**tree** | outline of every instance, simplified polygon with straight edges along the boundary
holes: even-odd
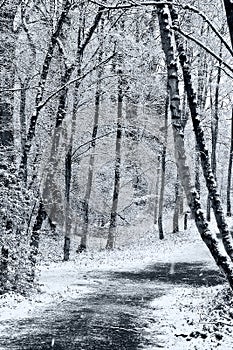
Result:
[[[203,240],[209,249],[218,266],[223,270],[232,288],[233,286],[233,272],[232,265],[227,256],[221,253],[217,239],[210,231],[201,208],[199,197],[197,191],[191,184],[191,180],[189,168],[186,164],[186,160],[182,126],[180,122],[180,103],[179,90],[178,67],[175,50],[173,45],[174,35],[170,28],[171,20],[169,8],[162,5],[158,6],[158,7],[158,14],[160,27],[162,46],[165,54],[168,73],[168,80],[170,96],[170,105],[174,137],[175,154],[178,170],[187,199],[189,205],[196,223],[199,232]],[[193,112],[192,108],[195,108],[196,102],[191,104],[191,97],[194,98],[193,93],[190,97],[189,92],[190,86],[188,86],[190,77],[190,72],[187,76],[188,71],[183,71],[185,82],[185,86],[188,97],[191,113]],[[184,69],[184,64],[186,61],[186,56],[183,47],[179,46],[180,52],[180,57]],[[176,13],[177,12],[172,12],[172,16],[173,22],[178,19]],[[204,165],[208,164],[207,159],[202,157],[202,164]],[[199,150],[203,151],[200,147],[200,139],[197,139]],[[195,121],[198,125],[200,120]],[[172,11],[175,10],[170,7]]]
[[[103,67],[100,66],[97,71],[97,77],[95,97],[95,105],[93,125],[91,147],[91,153],[89,161],[88,173],[87,180],[85,196],[83,202],[83,221],[82,234],[80,244],[78,248],[78,252],[81,252],[87,248],[87,242],[89,223],[89,205],[91,194],[93,182],[94,169],[95,159],[96,139],[98,131],[99,121],[100,104],[101,94],[101,80],[103,72]],[[99,29],[99,44],[98,63],[100,64],[102,60],[103,56],[103,36],[104,20],[102,17],[101,25]]]
[[[1,50],[0,63],[1,67],[0,78],[1,83],[0,102],[0,150],[1,154],[0,169],[1,173],[0,178],[0,187],[2,203],[0,217],[2,230],[0,242],[0,294],[10,290],[18,290],[22,289],[24,293],[28,285],[24,285],[25,275],[28,271],[25,259],[27,235],[25,230],[28,217],[28,207],[30,204],[30,198],[29,194],[23,187],[20,180],[17,176],[16,159],[16,152],[14,142],[14,107],[15,103],[14,96],[15,70],[14,63],[17,39],[17,34],[13,30],[13,26],[19,2],[14,1],[13,5],[10,1],[5,1],[0,8],[0,20],[2,25],[0,30],[1,42]]]
[[[224,4],[226,13],[227,21],[229,29],[230,36],[231,40],[232,48],[233,46],[233,4],[231,0],[224,0]]]
[[[164,143],[161,158],[161,179],[159,203],[158,223],[159,233],[159,237],[160,239],[164,239],[163,225],[163,211],[164,197],[165,185],[166,165],[166,156],[167,150],[168,130],[168,120],[169,100],[169,91],[167,91],[166,101],[165,103],[164,124]]]
[[[106,246],[107,249],[113,249],[116,234],[117,220],[117,212],[119,195],[120,185],[120,181],[121,153],[122,131],[123,104],[123,96],[124,98],[123,89],[124,80],[123,82],[122,59],[122,54],[118,52],[118,57],[117,59],[119,67],[117,72],[118,80],[117,103],[117,129],[116,133],[115,156],[115,168],[114,183],[112,203],[109,230]]]
[[[232,214],[231,209],[231,186],[232,170],[233,152],[233,108],[232,106],[232,110],[231,127],[231,139],[230,150],[228,168],[228,172],[227,189],[227,216],[229,216],[229,218]]]

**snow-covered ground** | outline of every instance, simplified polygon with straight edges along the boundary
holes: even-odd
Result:
[[[140,315],[139,320],[143,326],[141,331],[144,341],[140,348],[145,350],[161,348],[178,350],[187,349],[213,349],[218,345],[218,349],[227,350],[231,349],[231,319],[225,322],[229,326],[215,322],[216,314],[212,313],[213,300],[227,289],[227,285],[224,280],[218,277],[219,281],[210,287],[205,281],[212,272],[212,282],[218,274],[217,269],[208,251],[194,229],[186,233],[181,233],[177,235],[169,234],[163,241],[159,241],[156,233],[150,233],[137,238],[129,244],[113,251],[94,250],[75,256],[68,262],[48,262],[41,264],[39,275],[39,291],[34,293],[29,297],[11,294],[0,297],[0,306],[1,310],[0,317],[0,349],[4,350],[3,339],[7,339],[10,327],[14,324],[14,335],[17,336],[17,321],[35,317],[43,317],[43,313],[53,305],[58,305],[64,301],[80,299],[80,304],[88,296],[94,295],[100,286],[108,289],[109,280],[106,276],[112,273],[125,275],[134,274],[136,280],[138,275],[141,279],[139,288],[145,284],[150,288],[154,286],[162,291],[161,295],[155,291],[156,298],[148,300],[142,300],[146,305]],[[122,283],[117,284],[117,276],[112,283],[119,293],[124,286]],[[194,263],[194,272],[196,280],[200,279],[200,283],[191,280],[192,267]],[[187,265],[187,270],[191,272],[182,275],[182,267]],[[169,271],[165,280],[163,275],[166,267]],[[149,277],[152,272],[151,287]],[[130,277],[125,281],[129,283]],[[157,347],[154,346],[156,340]]]

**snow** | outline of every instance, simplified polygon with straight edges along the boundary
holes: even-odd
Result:
[[[69,262],[61,262],[44,263],[40,265],[39,286],[38,293],[34,292],[30,297],[24,297],[19,295],[9,294],[0,298],[0,332],[2,336],[7,334],[6,324],[10,319],[17,320],[29,318],[35,315],[41,315],[52,304],[58,304],[66,300],[73,300],[82,299],[89,295],[93,294],[100,283],[106,284],[105,272],[141,271],[149,266],[157,263],[170,264],[170,275],[175,273],[177,263],[186,263],[199,262],[211,269],[217,269],[208,251],[195,230],[191,230],[187,233],[175,234],[170,234],[162,241],[158,241],[157,234],[153,234],[153,227],[151,227],[151,233],[138,239],[129,246],[125,246],[121,249],[116,249],[112,251],[91,251],[78,255]],[[162,290],[167,292],[161,296],[157,296],[153,301],[149,302],[147,310],[140,316],[142,321],[146,321],[143,332],[143,337],[149,339],[145,350],[151,349],[149,340],[156,339],[158,345],[168,349],[180,350],[185,349],[206,349],[211,349],[210,344],[211,336],[203,340],[200,334],[203,334],[203,324],[208,317],[205,306],[226,286],[204,287],[195,288],[188,285],[175,285],[159,282]],[[223,346],[222,342],[218,348],[227,350],[231,347],[225,347],[230,337],[226,337]],[[190,336],[194,330],[200,332],[195,336]],[[162,333],[158,335],[158,322]]]

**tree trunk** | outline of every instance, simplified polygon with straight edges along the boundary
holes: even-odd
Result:
[[[3,246],[1,248],[1,254],[0,271],[0,294],[2,294],[8,291],[7,285],[8,277],[8,264],[9,254],[9,250],[7,247]]]
[[[107,240],[106,249],[113,249],[114,247],[116,233],[117,221],[117,212],[119,195],[120,183],[120,177],[121,155],[121,149],[122,127],[122,123],[123,101],[123,94],[122,87],[123,81],[122,76],[122,72],[123,71],[119,70],[118,75],[118,91],[117,114],[117,130],[116,141],[115,152],[116,156],[115,161],[115,167],[114,186],[112,204],[109,231]]]
[[[160,178],[161,166],[160,161],[161,163],[161,157],[159,156],[158,155],[157,166],[156,182],[155,189],[155,195],[154,212],[154,224],[157,224],[158,222],[158,211],[159,193],[159,188]]]
[[[56,117],[55,125],[49,159],[45,171],[45,177],[44,184],[42,192],[42,196],[39,207],[31,238],[31,251],[29,256],[33,266],[36,264],[36,256],[38,255],[39,243],[39,233],[44,219],[48,216],[52,222],[57,222],[62,225],[64,218],[64,211],[61,193],[59,186],[58,175],[61,171],[59,167],[60,161],[58,158],[58,149],[60,141],[62,130],[62,123],[65,117],[66,113],[66,103],[68,91],[68,87],[62,90],[59,97],[58,107]],[[73,70],[73,68],[67,68],[62,78],[62,84],[66,84],[69,80]],[[34,278],[34,271],[31,277]]]
[[[169,87],[167,85],[167,94],[165,108],[164,129],[164,142],[161,159],[161,183],[159,201],[158,225],[159,233],[159,237],[160,239],[164,239],[163,225],[163,207],[164,201],[165,185],[166,165],[167,142],[168,134],[168,120],[169,100],[169,90],[168,92]]]
[[[14,88],[15,72],[14,64],[16,40],[16,35],[13,31],[13,23],[19,1],[14,1],[14,5],[11,0],[7,0],[2,5],[0,9],[0,37],[1,43],[0,68],[0,88],[1,92],[0,97],[0,168],[1,172],[0,179],[0,192],[2,213],[0,217],[1,221],[1,235],[0,256],[0,293],[6,292],[9,288],[8,282],[11,277],[9,275],[13,273],[9,267],[10,262],[9,257],[12,252],[12,247],[10,250],[8,242],[9,236],[13,236],[14,232],[13,221],[11,215],[12,204],[11,199],[15,196],[14,187],[11,182],[15,182],[15,167],[14,160],[15,156],[14,141],[13,111],[14,107],[14,94],[11,90]]]
[[[46,87],[46,83],[49,71],[53,56],[55,48],[57,44],[57,40],[59,37],[61,32],[67,16],[72,5],[70,1],[66,0],[61,14],[59,20],[58,18],[57,24],[55,30],[52,34],[45,57],[43,62],[42,69],[38,85],[38,87],[35,99],[35,110],[30,120],[24,150],[22,157],[21,164],[21,169],[22,177],[27,181],[27,169],[28,155],[32,146],[32,141],[35,135],[36,126],[40,111],[42,107],[41,103],[43,99],[44,93]]]
[[[196,141],[199,149],[201,162],[203,173],[206,183],[207,188],[210,195],[211,201],[212,206],[219,231],[221,235],[224,247],[227,253],[233,262],[233,251],[232,238],[227,225],[222,206],[219,194],[217,190],[217,186],[212,169],[210,162],[209,157],[208,151],[205,144],[204,132],[202,127],[200,118],[198,114],[197,108],[196,95],[193,86],[191,78],[190,66],[187,59],[182,43],[178,35],[176,33],[175,39],[177,43],[178,51],[183,73],[185,89],[188,97],[189,106],[191,114]],[[171,13],[174,24],[178,24],[178,16],[174,8]]]
[[[228,172],[227,189],[227,216],[229,216],[229,218],[232,214],[231,209],[231,189],[232,171],[233,151],[233,108],[232,106],[232,110],[231,127],[231,140],[230,151],[228,168]]]
[[[217,168],[216,154],[217,144],[218,135],[219,121],[219,86],[221,78],[221,63],[219,63],[215,92],[215,99],[213,103],[213,101],[211,91],[211,80],[210,83],[210,100],[212,116],[211,117],[211,128],[212,142],[211,163],[212,171],[216,182],[217,182],[217,178],[216,174]],[[210,195],[208,195],[207,202],[207,220],[210,221],[211,219],[211,200]],[[220,53],[219,57],[222,57],[222,45],[221,43]]]
[[[66,206],[65,211],[66,209],[65,220],[65,230],[64,245],[63,250],[64,254],[63,258],[64,262],[69,260],[70,252],[70,246],[71,240],[70,236],[71,230],[71,223],[70,202],[70,190],[71,186],[72,170],[72,146],[73,140],[70,141],[72,142],[68,147],[68,148],[65,159],[65,192]],[[74,131],[72,127],[72,135]]]
[[[175,186],[175,204],[173,218],[173,233],[175,233],[179,232],[179,223],[180,205],[180,183],[178,174],[177,173],[177,178]]]
[[[166,63],[168,71],[168,78],[170,97],[170,106],[172,121],[175,150],[175,155],[178,171],[187,199],[188,205],[189,205],[196,223],[198,230],[203,240],[209,249],[218,266],[223,270],[232,289],[233,287],[233,271],[231,262],[226,255],[221,252],[217,238],[210,232],[201,207],[198,193],[192,185],[190,171],[186,163],[185,148],[184,141],[183,128],[181,124],[180,101],[179,88],[178,67],[177,58],[176,60],[177,53],[174,48],[174,35],[171,29],[171,18],[167,7],[163,5],[158,6],[158,14],[162,44],[162,46],[166,59]]]
[[[76,128],[76,121],[79,99],[78,101],[79,88],[81,81],[77,80],[75,84],[74,95],[74,99],[72,115],[72,120],[71,135],[69,143],[67,149],[65,170],[66,186],[66,206],[65,213],[66,211],[65,222],[65,235],[63,251],[64,251],[64,261],[68,261],[70,253],[71,233],[71,222],[70,193],[72,173],[72,163],[73,141],[74,137]],[[77,59],[76,66],[77,64],[77,77],[81,75],[81,65],[85,49],[91,39],[93,34],[102,18],[103,13],[100,7],[93,21],[91,27],[90,27],[84,40],[84,36],[85,18],[83,14],[83,10],[84,2],[80,6],[80,12],[78,34],[78,47],[76,55]],[[80,251],[79,247],[76,252]]]
[[[103,71],[102,67],[99,67],[97,75],[97,81],[95,97],[95,108],[93,125],[92,136],[91,147],[92,147],[91,151],[91,155],[89,161],[88,175],[87,180],[86,191],[83,204],[83,221],[82,234],[80,244],[78,248],[78,252],[81,252],[87,248],[88,231],[89,225],[89,205],[92,189],[94,169],[95,159],[96,137],[97,137],[99,121],[100,102],[101,94],[101,79]],[[98,63],[100,64],[102,60],[103,54],[103,35],[104,21],[103,18],[101,22],[100,33],[100,46],[99,50]]]
[[[231,40],[231,44],[233,48],[233,5],[232,0],[224,0],[224,2],[226,13],[228,26]]]
[[[32,231],[30,243],[30,248],[29,261],[31,262],[31,266],[29,278],[29,282],[33,283],[35,276],[35,270],[39,248],[40,232],[43,222],[44,221],[46,217],[46,213],[44,209],[43,202],[44,201],[40,200],[39,206],[36,219]]]
[[[188,213],[187,211],[184,215],[184,230],[187,230],[188,217]]]

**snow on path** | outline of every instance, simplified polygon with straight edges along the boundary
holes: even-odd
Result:
[[[56,349],[57,327],[56,318],[62,324],[66,334],[70,328],[65,321],[71,311],[75,316],[76,334],[85,322],[89,334],[89,338],[82,332],[72,340],[72,344],[82,344],[81,349],[92,349],[91,338],[95,343],[93,349],[116,349],[135,349],[139,348],[143,350],[161,348],[178,350],[185,349],[192,349],[190,343],[187,348],[187,340],[182,338],[178,334],[190,332],[193,327],[193,323],[197,323],[201,320],[204,304],[218,288],[221,278],[206,248],[198,237],[191,243],[182,239],[158,241],[152,237],[148,238],[132,247],[110,252],[103,251],[96,253],[90,252],[79,256],[73,261],[66,263],[59,263],[41,266],[40,282],[41,286],[41,293],[33,296],[30,300],[21,298],[20,302],[9,296],[5,301],[1,299],[0,333],[0,347],[8,337],[9,345],[0,349],[22,349],[17,342],[14,348],[11,341],[15,337],[27,342],[31,336],[36,334],[41,338],[44,333],[45,344],[41,347],[33,348],[24,347],[24,349],[42,349],[52,348]],[[122,344],[110,344],[106,336],[106,329],[111,335],[111,339]],[[105,320],[101,330],[99,338],[98,325]],[[202,341],[200,346],[193,349],[204,349]],[[27,328],[32,322],[33,326],[30,332]],[[120,332],[121,336],[118,340],[115,335]],[[68,349],[77,349],[70,344]],[[45,318],[45,329],[43,325],[43,314]],[[88,315],[92,314],[91,325]],[[76,320],[82,315],[80,323]],[[51,325],[51,334],[47,334]],[[49,341],[51,341],[50,347],[46,347]],[[210,283],[215,287],[207,287]],[[126,326],[120,326],[122,321]],[[100,347],[95,346],[99,341]],[[211,270],[212,276],[208,277]],[[52,333],[56,334],[53,339]],[[220,279],[214,283],[216,278]],[[41,333],[37,334],[39,328]],[[63,334],[60,328],[59,332]]]

